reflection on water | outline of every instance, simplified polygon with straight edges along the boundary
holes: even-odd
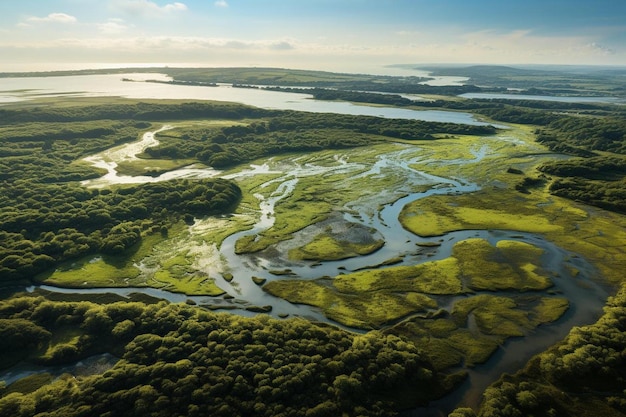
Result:
[[[475,125],[487,125],[488,123],[477,121],[471,113],[431,110],[412,110],[399,108],[358,105],[346,102],[326,101],[314,100],[310,94],[290,93],[247,88],[234,88],[228,84],[215,87],[171,85],[170,84],[122,81],[125,79],[141,80],[150,79],[168,80],[167,76],[160,74],[142,74],[79,75],[81,76],[45,77],[0,78],[0,103],[5,103],[42,97],[68,96],[73,97],[90,97],[115,96],[131,98],[175,99],[213,100],[240,103],[267,109],[304,111],[308,112],[374,116],[380,117]]]

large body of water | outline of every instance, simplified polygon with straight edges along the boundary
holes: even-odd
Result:
[[[0,78],[0,104],[46,97],[92,97],[115,96],[139,99],[172,99],[213,100],[239,103],[267,109],[304,111],[309,112],[375,116],[380,117],[475,125],[486,125],[491,124],[477,120],[471,113],[434,110],[414,110],[399,108],[358,105],[347,102],[315,100],[308,94],[282,92],[248,88],[235,88],[230,85],[220,85],[215,87],[201,86],[184,86],[160,83],[138,82],[147,80],[168,81],[168,77],[162,74],[149,74],[138,73],[130,74],[86,75],[49,77]],[[123,81],[123,78],[139,81],[137,82]]]

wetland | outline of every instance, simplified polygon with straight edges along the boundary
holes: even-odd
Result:
[[[571,329],[596,323],[608,298],[619,285],[624,264],[625,221],[622,215],[551,194],[548,179],[536,167],[566,157],[537,141],[534,126],[466,117],[428,121],[420,116],[389,113],[385,118],[405,119],[388,122],[364,113],[332,116],[294,111],[283,113],[270,106],[261,111],[234,104],[199,104],[90,97],[52,98],[4,106],[7,115],[16,119],[3,127],[5,164],[32,164],[25,158],[35,150],[49,160],[38,182],[27,178],[28,170],[3,179],[7,194],[2,232],[6,242],[2,273],[12,293],[1,310],[8,321],[12,303],[41,303],[42,296],[58,303],[109,298],[106,304],[142,302],[168,310],[160,300],[188,308],[291,325],[301,319],[357,337],[399,338],[420,348],[422,382],[426,370],[436,378],[437,393],[426,394],[419,382],[402,380],[405,387],[393,410],[411,410],[414,415],[446,415],[459,406],[479,410],[483,393],[503,374],[518,371],[533,357],[566,338]],[[27,360],[53,365],[89,354],[124,354],[119,341],[101,353],[59,324],[47,326],[50,332],[62,330],[63,335],[35,347]],[[57,111],[53,118],[74,117],[78,110],[96,115],[87,121],[64,122],[65,136],[52,141],[40,136],[22,119]],[[77,197],[58,212],[44,208],[45,195],[53,195],[52,186]],[[112,119],[111,108],[122,105],[136,114],[127,121]],[[130,333],[120,322],[112,325],[113,338]],[[58,127],[42,118],[38,129],[53,131]],[[17,210],[33,213],[26,228]],[[60,354],[60,346],[71,345],[75,354]],[[53,214],[64,226],[51,229]],[[165,84],[157,88],[196,88]],[[22,357],[7,363],[23,367]]]

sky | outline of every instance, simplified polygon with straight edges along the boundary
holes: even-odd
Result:
[[[130,66],[164,65],[221,67],[235,66],[274,67],[359,72],[394,64],[543,64],[626,65],[626,0],[178,0],[0,0],[0,71],[43,70],[116,66],[124,63]]]

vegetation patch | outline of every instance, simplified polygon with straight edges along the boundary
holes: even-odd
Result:
[[[434,196],[426,199],[418,200],[405,206],[401,212],[400,219],[403,227],[418,235],[426,237],[442,235],[452,231],[472,229],[488,229],[515,230],[532,233],[545,233],[562,231],[562,227],[554,224],[539,211],[535,214],[520,212],[513,212],[505,210],[472,206],[464,206],[461,201],[463,196],[458,199],[452,199],[448,196]],[[517,196],[510,196],[517,200]]]
[[[458,260],[461,275],[466,282],[468,287],[474,290],[488,290],[492,291],[512,289],[521,291],[534,290],[545,290],[553,284],[546,273],[541,270],[540,261],[543,251],[535,246],[522,242],[507,240],[498,241],[495,246],[490,245],[485,239],[468,239],[455,244],[452,256]]]
[[[456,243],[451,258],[409,266],[380,267],[370,270],[361,270],[336,276],[332,281],[325,280],[307,281],[290,280],[274,281],[264,287],[265,291],[294,303],[308,304],[321,308],[328,317],[348,326],[377,328],[401,317],[423,311],[424,306],[436,309],[436,303],[426,295],[456,295],[467,291],[465,287],[474,290],[514,290],[518,291],[545,290],[552,285],[539,266],[538,260],[542,252],[539,248],[523,242],[501,241],[493,247],[484,239],[470,239]],[[512,331],[514,325],[525,329],[558,318],[565,311],[562,304],[556,305],[547,301],[538,306],[537,316],[542,319],[533,321],[526,317],[529,313],[515,304],[510,306],[519,317],[513,317],[504,324],[491,326],[501,328],[506,337],[519,335],[519,331]],[[398,309],[396,302],[401,299],[405,300],[404,308]],[[488,322],[488,316],[480,310],[481,321]],[[481,298],[470,298],[475,303],[485,303]],[[487,335],[493,334],[484,327],[483,332]],[[457,323],[457,327],[464,327],[465,323]],[[387,315],[380,315],[381,310],[387,311]],[[463,310],[463,303],[456,308]],[[522,323],[522,316],[526,321]]]
[[[17,324],[12,329],[24,328],[17,322],[28,322],[30,328],[40,328],[46,340],[72,322],[80,342],[58,363],[75,363],[90,354],[112,352],[124,358],[111,368],[91,375],[74,375],[49,381],[25,381],[14,390],[0,392],[0,414],[21,417],[31,416],[35,413],[68,416],[123,414],[132,409],[135,415],[174,415],[184,410],[191,414],[218,416],[251,415],[261,416],[352,415],[379,417],[392,415],[404,408],[427,404],[432,399],[442,396],[450,386],[447,378],[436,372],[425,355],[415,345],[396,336],[376,332],[360,335],[299,319],[275,320],[263,315],[251,318],[215,313],[183,304],[121,302],[104,305],[48,301],[41,297],[22,296],[0,302],[0,320]],[[17,338],[5,339],[4,327],[0,327],[3,336],[0,348],[2,354],[16,347]],[[38,344],[32,343],[22,348],[30,358],[37,358]]]
[[[321,308],[326,316],[335,321],[351,327],[367,329],[376,328],[413,313],[436,307],[434,300],[427,296],[416,292],[402,294],[382,291],[353,294],[338,292],[329,287],[325,280],[309,281],[286,280],[268,282],[263,289],[269,293],[295,303],[311,305]]]
[[[458,262],[453,258],[448,258],[444,260],[428,262],[412,266],[396,266],[365,271],[359,271],[335,277],[333,284],[339,292],[369,292],[385,290],[390,291],[413,291],[431,294],[457,294],[463,291],[459,277],[460,273]]]
[[[470,367],[487,361],[508,337],[524,336],[538,326],[555,321],[563,315],[569,305],[566,299],[553,297],[535,296],[530,300],[485,294],[481,294],[461,299],[454,304],[449,316],[428,318],[418,316],[412,317],[384,331],[406,337],[423,347],[437,369],[442,370],[463,364]]]
[[[400,323],[385,331],[402,336],[422,346],[426,353],[433,363],[436,369],[443,371],[464,364],[469,367],[485,362],[500,346],[502,339],[491,336],[487,336],[459,325],[453,320],[449,318],[430,319],[418,317],[413,317]]]
[[[547,411],[547,415],[589,415],[620,416],[626,412],[626,404],[624,400],[626,362],[622,353],[626,347],[626,340],[623,336],[626,328],[626,287],[622,286],[619,292],[608,300],[603,316],[594,324],[574,328],[562,343],[536,356],[517,374],[504,376],[484,393],[484,400],[477,415],[481,417],[494,416],[539,414]],[[508,414],[504,414],[501,410],[507,410]]]
[[[619,282],[622,278],[622,274],[618,272],[626,268],[626,257],[621,247],[615,243],[626,239],[626,219],[615,214],[596,211],[591,208],[584,209],[568,201],[537,191],[524,195],[508,189],[488,189],[469,195],[443,196],[431,196],[407,205],[401,213],[400,219],[404,227],[420,235],[440,235],[454,230],[473,229],[496,229],[501,228],[525,232],[540,233],[559,246],[582,256],[597,267],[605,278],[613,282]],[[433,220],[422,222],[417,221],[421,217]],[[496,211],[492,207],[499,207]]]
[[[531,320],[535,323],[549,323],[558,320],[566,312],[569,307],[568,299],[556,297],[553,298],[549,297],[541,297],[532,309]]]
[[[181,222],[172,226],[165,235],[161,233],[153,233],[144,237],[137,246],[134,252],[116,256],[90,256],[76,261],[64,263],[52,273],[42,274],[38,279],[48,284],[66,287],[109,287],[148,286],[191,295],[205,295],[216,296],[224,294],[223,290],[216,285],[214,278],[208,274],[220,274],[225,269],[216,247],[230,234],[244,227],[251,220],[245,216],[198,218],[190,227]]]
[[[517,301],[513,298],[488,295],[484,294],[461,300],[456,303],[451,314],[452,319],[459,325],[466,325],[468,320],[472,315],[479,331],[484,334],[508,337],[517,336],[522,336],[538,325],[554,321],[564,313],[568,305],[567,300],[554,298],[544,299],[538,299],[536,303],[528,309],[524,308],[524,304]]]
[[[355,223],[347,223],[336,221],[325,227],[323,231],[314,236],[307,244],[289,251],[289,258],[292,259],[312,260],[316,261],[344,259],[361,255],[367,255],[381,248],[384,244],[384,240],[379,237],[375,229],[365,227]]]
[[[176,271],[172,272],[166,269],[155,272],[153,280],[158,284],[162,284],[162,289],[173,292],[178,292],[190,295],[200,295],[217,296],[225,294],[225,291],[218,287],[215,283],[214,279],[197,272],[185,271]]]
[[[195,160],[179,160],[157,159],[150,159],[150,160],[138,158],[131,161],[123,161],[118,163],[116,169],[120,175],[135,176],[151,176],[156,177],[166,172],[181,168],[193,164]]]

